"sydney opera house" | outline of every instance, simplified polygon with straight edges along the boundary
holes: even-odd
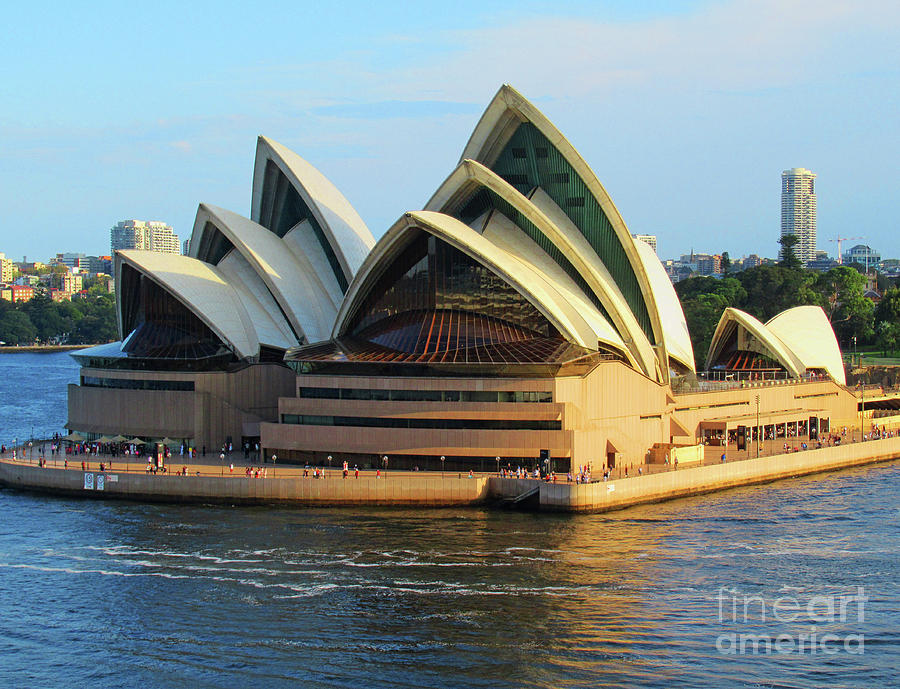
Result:
[[[668,448],[741,437],[808,437],[856,417],[856,400],[846,389],[840,352],[824,311],[798,306],[764,323],[734,308],[723,313],[700,375],[680,302],[653,249],[633,237],[594,172],[553,124],[513,88],[502,86],[473,131],[459,162],[421,210],[405,212],[377,242],[351,205],[321,173],[289,149],[261,136],[257,144],[250,219],[208,204],[199,206],[187,257],[122,250],[115,259],[120,342],[80,351],[81,383],[69,387],[69,429],[91,437],[122,434],[152,441],[173,437],[199,448],[257,442],[281,461],[324,463],[327,457],[357,465],[488,470],[500,463],[532,465],[549,456],[557,467],[648,462]]]

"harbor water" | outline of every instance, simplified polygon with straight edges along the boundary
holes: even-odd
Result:
[[[900,463],[895,462],[598,515],[548,515],[481,509],[288,509],[161,505],[65,499],[0,489],[0,686],[183,687],[683,687],[896,687],[900,662]],[[1,354],[0,359],[0,441],[61,432],[65,417],[65,384],[77,380],[77,367],[67,354]]]

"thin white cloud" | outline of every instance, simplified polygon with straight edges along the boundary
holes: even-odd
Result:
[[[621,87],[641,87],[725,89],[761,89],[788,85],[819,77],[824,72],[851,64],[866,65],[873,52],[897,54],[896,30],[900,24],[900,4],[893,2],[739,0],[705,7],[690,15],[623,23],[571,18],[532,18],[512,25],[446,33],[443,40],[457,44],[459,51],[395,74],[395,89],[404,89],[402,96],[437,86],[444,99],[471,99],[473,90],[483,92],[495,90],[499,82],[512,82],[533,96],[581,97]]]

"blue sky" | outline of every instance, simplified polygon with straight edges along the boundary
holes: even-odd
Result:
[[[540,107],[583,155],[613,198],[631,231],[659,235],[659,255],[669,258],[691,250],[775,255],[779,224],[780,171],[804,166],[818,173],[819,248],[833,252],[835,235],[862,236],[885,256],[900,257],[897,213],[900,149],[900,5],[894,0],[739,0],[715,2],[457,2],[451,3],[301,3],[159,2],[144,6],[98,1],[86,8],[70,3],[32,2],[5,9],[0,52],[0,253],[43,260],[61,250],[108,254],[109,227],[124,218],[166,220],[184,238],[189,235],[198,202],[208,202],[248,215],[255,137],[262,133],[288,145],[327,175],[345,194],[378,238],[404,211],[419,208],[452,170],[474,125],[500,84],[509,82]]]

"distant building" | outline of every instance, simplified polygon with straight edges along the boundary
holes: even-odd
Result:
[[[178,236],[174,234],[172,227],[163,222],[155,221],[125,220],[116,224],[110,231],[110,238],[111,254],[118,250],[143,250],[162,253],[179,254],[181,247]]]
[[[722,256],[719,254],[692,253],[688,255],[682,255],[680,262],[683,266],[689,267],[692,271],[706,276],[720,274],[722,271]]]
[[[0,254],[0,283],[4,283],[4,284],[12,282],[15,269],[14,263],[11,259],[7,259],[4,254]]]
[[[31,262],[23,261],[14,264],[17,269],[22,272],[35,272],[42,269],[46,267],[46,264],[39,262]]]
[[[55,288],[50,288],[50,297],[53,302],[70,301],[72,297],[72,293],[67,291],[63,289]]]
[[[644,242],[653,248],[654,253],[657,253],[657,235],[641,234],[632,234],[633,238],[637,239]]]
[[[663,262],[663,266],[670,280],[673,284],[690,277],[696,270],[695,266],[670,259]]]
[[[857,244],[843,254],[843,264],[857,263],[867,267],[872,267],[876,264],[881,262],[881,258],[880,254],[867,245]]]
[[[31,300],[34,295],[34,288],[29,286],[19,285],[11,285],[0,290],[0,298],[12,302],[23,302]]]
[[[837,261],[827,256],[822,257],[818,257],[814,260],[807,262],[806,267],[811,270],[819,272],[825,272],[839,265]],[[824,253],[823,251],[818,253]]]
[[[781,237],[792,234],[797,236],[798,242],[794,250],[796,255],[804,264],[816,259],[817,239],[817,210],[815,188],[816,174],[804,168],[793,168],[782,172],[781,211]]]
[[[112,275],[113,266],[112,257],[107,255],[108,256],[101,256],[97,257],[97,263],[96,268],[92,261],[89,272],[103,273],[108,275]]]
[[[186,239],[182,242],[182,255],[186,255],[185,256],[189,255],[190,249],[190,238]]]
[[[752,268],[757,267],[763,264],[763,260],[757,254],[751,254],[741,260],[742,269],[746,270]]]
[[[83,278],[82,274],[66,273],[61,276],[61,288],[64,292],[68,292],[70,295],[79,292],[83,289]]]
[[[55,258],[51,259],[51,263],[54,263],[58,265],[64,265],[69,268],[81,267],[82,261],[86,261],[87,257],[85,253],[57,253]]]
[[[696,257],[697,259],[698,271],[701,275],[708,276],[721,274],[722,268],[721,255],[718,254],[712,255],[703,254]]]

